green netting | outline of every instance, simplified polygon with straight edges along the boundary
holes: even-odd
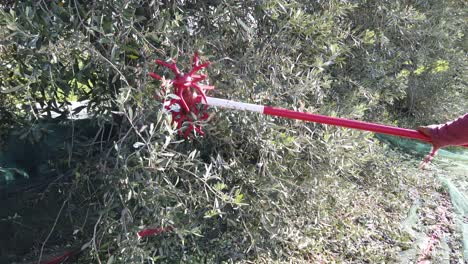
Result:
[[[19,178],[25,179],[29,179],[29,177],[28,173],[23,170],[16,168],[8,168],[0,167],[0,185],[9,185],[15,183],[18,179]]]
[[[468,150],[461,148],[451,148],[438,151],[432,165],[435,169],[437,173],[437,178],[448,191],[456,216],[454,219],[455,224],[457,225],[463,236],[463,253],[464,261],[468,263],[468,224],[465,219],[468,219]],[[415,155],[421,158],[428,154],[431,148],[430,144],[426,144],[416,141],[393,137],[379,134],[377,138],[393,146]],[[413,227],[417,224],[417,211],[420,203],[417,200],[408,213],[408,217],[403,223],[403,229],[416,239],[416,243],[421,242],[422,238],[422,234],[415,232]],[[444,251],[444,241],[441,241],[441,250]]]
[[[78,156],[87,155],[89,150],[88,145],[95,141],[99,141],[105,139],[109,136],[110,128],[107,126],[100,126],[89,119],[83,119],[79,120],[43,120],[27,128],[15,128],[7,132],[0,142],[0,191],[7,191],[13,189],[19,184],[28,184],[29,181],[50,176],[56,176],[60,167],[62,168],[69,167],[70,163]]]
[[[10,188],[17,182],[34,180],[40,174],[51,172],[52,168],[46,166],[51,159],[67,157],[73,147],[76,154],[76,147],[85,142],[92,141],[100,130],[98,126],[91,124],[89,120],[76,123],[48,123],[39,125],[30,132],[37,135],[29,135],[29,138],[35,138],[34,142],[29,141],[25,138],[21,138],[22,133],[12,133],[9,137],[4,148],[0,152],[0,188]],[[468,166],[468,151],[456,148],[448,150],[439,150],[434,165],[438,172],[438,179],[449,192],[456,215],[454,221],[463,234],[463,254],[465,261],[468,261],[468,224],[465,220],[468,216],[468,184],[467,180]],[[410,140],[382,135],[377,135],[378,138],[391,146],[399,148],[416,156],[421,159],[431,150],[430,145]],[[421,200],[416,200],[408,213],[408,217],[402,224],[403,229],[415,239],[415,244],[422,246],[427,238],[426,234],[417,228],[419,222],[418,211],[421,206]],[[442,259],[448,259],[449,248],[446,242],[442,239],[439,250]],[[418,247],[406,250],[402,254],[404,259],[412,259],[419,254]],[[12,209],[17,205],[11,204]]]
[[[88,119],[80,120],[42,120],[27,127],[16,127],[8,131],[3,131],[0,145],[0,233],[5,239],[0,239],[0,263],[12,263],[12,260],[19,260],[21,255],[26,255],[36,247],[39,240],[42,242],[44,238],[43,230],[48,230],[52,225],[63,231],[51,233],[50,240],[62,241],[73,223],[64,218],[57,222],[56,217],[61,211],[64,198],[60,185],[50,184],[54,183],[70,181],[74,175],[73,171],[77,162],[84,160],[94,148],[89,148],[90,144],[100,144],[113,134],[109,133],[112,129],[110,125],[99,126],[95,121]]]

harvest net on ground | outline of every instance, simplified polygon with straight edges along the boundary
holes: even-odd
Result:
[[[453,149],[443,149],[438,151],[434,163],[431,168],[434,172],[437,179],[447,191],[450,197],[451,204],[450,208],[454,213],[451,222],[456,226],[457,232],[461,233],[462,247],[464,262],[468,262],[468,183],[467,179],[468,175],[468,151],[461,148]],[[431,241],[431,237],[421,232],[422,218],[419,210],[421,206],[421,202],[417,200],[413,204],[408,213],[407,219],[402,223],[404,228],[414,237],[416,242],[413,248],[401,256],[407,261],[415,260],[420,253],[426,249],[431,247],[430,243],[435,243],[439,246],[433,249],[434,255],[439,257],[439,261],[449,261],[449,251],[452,250],[448,245],[447,240],[452,239],[452,235],[447,232],[442,234],[436,234],[439,241]],[[414,141],[383,135],[378,135],[379,138],[394,146],[419,156],[427,154],[431,149],[430,145]],[[433,177],[427,174],[425,176]]]

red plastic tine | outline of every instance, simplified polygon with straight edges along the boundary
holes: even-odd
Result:
[[[203,90],[202,89],[198,84],[192,83],[192,85],[190,85],[198,91],[205,102],[206,104],[207,100]]]
[[[200,61],[199,58],[199,54],[196,52],[195,51],[193,58],[193,64],[192,68],[193,67],[199,66]]]
[[[153,72],[151,72],[149,73],[150,77],[151,77],[158,80],[162,80],[162,77],[159,75]]]
[[[189,75],[192,75],[197,72],[204,68],[208,67],[210,64],[210,62],[206,62],[202,64],[194,67],[192,69],[189,73]]]
[[[178,76],[181,74],[180,71],[177,66],[176,63],[174,63],[170,64],[158,59],[157,61],[156,59],[156,63],[162,66],[169,68],[171,70]]]

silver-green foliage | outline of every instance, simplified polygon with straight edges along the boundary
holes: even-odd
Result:
[[[148,71],[164,71],[154,65],[154,58],[176,58],[186,70],[189,56],[199,50],[203,59],[214,62],[208,70],[210,84],[216,85],[214,96],[345,117],[387,122],[407,111],[429,120],[451,115],[446,110],[436,117],[426,115],[444,109],[438,104],[452,97],[449,111],[464,109],[455,105],[456,93],[465,94],[461,42],[465,37],[460,27],[463,3],[459,1],[440,2],[434,1],[283,1],[210,1],[66,0],[62,1],[19,1],[0,14],[2,43],[0,85],[3,92],[22,105],[41,104],[46,113],[62,110],[61,105],[70,100],[90,100],[89,109],[96,119],[110,119],[111,112],[123,116],[118,139],[113,142],[105,154],[83,161],[77,172],[73,191],[92,208],[93,222],[89,228],[84,228],[82,242],[90,242],[82,261],[126,263],[161,261],[166,262],[276,261],[309,262],[325,261],[386,262],[393,260],[406,241],[397,228],[405,207],[404,194],[412,180],[404,170],[407,164],[388,152],[368,134],[294,121],[220,110],[205,127],[206,137],[187,140],[179,138],[160,102],[152,97],[160,90],[159,83],[148,78]],[[174,226],[176,231],[139,241],[135,234],[143,227]],[[39,110],[16,112],[27,117],[39,114]]]

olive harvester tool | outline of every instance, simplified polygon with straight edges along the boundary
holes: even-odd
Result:
[[[177,124],[179,134],[187,138],[193,134],[205,135],[199,123],[208,119],[209,115],[207,111],[209,106],[213,106],[230,109],[249,111],[277,117],[300,120],[367,131],[418,140],[432,144],[431,138],[420,131],[381,124],[328,116],[296,111],[275,107],[246,103],[206,96],[206,92],[214,89],[214,86],[203,85],[198,82],[205,80],[208,75],[197,73],[201,70],[209,66],[209,61],[202,63],[200,61],[199,54],[194,53],[192,69],[186,73],[181,72],[177,66],[174,60],[170,64],[161,60],[156,60],[156,64],[170,69],[175,75],[175,77],[162,84],[164,91],[167,84],[171,84],[174,90],[173,93],[178,97],[173,97],[169,100],[164,102],[164,106],[172,115],[172,122]],[[431,152],[426,158],[424,162],[427,163],[433,158],[436,153],[437,149],[433,148]],[[161,81],[164,78],[153,72],[148,73],[153,78]]]

